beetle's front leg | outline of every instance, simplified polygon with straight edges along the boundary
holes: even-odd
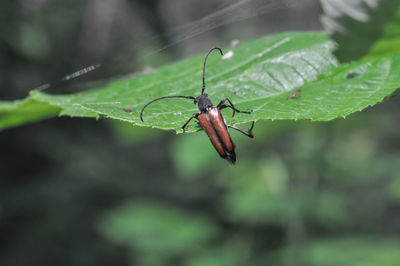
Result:
[[[254,138],[254,136],[252,132],[252,131],[254,127],[255,122],[253,121],[250,129],[247,131],[244,130],[234,126],[227,125],[227,127],[238,131],[251,138]]]
[[[183,132],[186,132],[184,131],[188,129],[186,127],[190,121],[194,118],[196,118],[196,120],[199,115],[199,113],[195,113],[197,114],[193,114],[191,118],[188,119],[188,120],[182,127]]]
[[[235,112],[248,114],[252,113],[252,109],[251,111],[241,111],[235,108],[231,101],[230,102],[229,98],[223,98],[219,103],[217,106],[218,109],[221,110],[228,107],[232,109],[233,111],[232,117],[234,117],[235,113]],[[225,103],[227,100],[229,104],[225,104]]]

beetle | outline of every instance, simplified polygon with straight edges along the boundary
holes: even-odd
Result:
[[[205,72],[206,62],[209,54],[218,49],[222,57],[223,53],[219,47],[213,48],[206,54],[203,65],[203,84],[201,93],[198,97],[188,96],[165,96],[153,99],[144,105],[140,113],[140,118],[143,123],[143,113],[145,108],[156,101],[169,98],[182,98],[194,100],[194,103],[197,107],[199,111],[191,116],[182,127],[183,132],[187,131],[187,126],[193,118],[197,119],[201,127],[206,133],[211,142],[218,153],[222,158],[227,160],[231,165],[236,163],[235,145],[232,140],[228,131],[229,128],[236,130],[251,138],[255,137],[252,133],[254,126],[254,120],[252,123],[251,128],[247,131],[234,126],[228,125],[222,115],[221,110],[227,108],[231,108],[233,112],[232,117],[234,116],[236,112],[241,113],[248,114],[252,113],[252,110],[248,111],[241,111],[235,108],[233,104],[229,98],[224,98],[219,102],[217,106],[214,106],[208,95],[204,93],[205,89]]]

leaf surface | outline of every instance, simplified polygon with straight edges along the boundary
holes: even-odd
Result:
[[[228,97],[239,110],[253,110],[252,114],[237,114],[232,119],[229,108],[223,111],[228,124],[232,125],[267,119],[310,119],[316,121],[326,121],[345,116],[380,102],[400,87],[400,57],[396,55],[389,55],[356,62],[350,64],[340,65],[332,54],[335,45],[326,34],[317,32],[295,33],[290,32],[266,37],[244,43],[230,50],[225,48],[224,53],[232,56],[222,58],[218,53],[211,54],[208,59],[206,73],[206,90],[215,106],[224,97]],[[153,103],[144,112],[144,123],[140,122],[139,114],[142,107],[149,101],[155,98],[168,95],[183,95],[198,96],[202,86],[202,67],[204,56],[198,56],[183,61],[167,65],[148,74],[136,77],[128,77],[111,82],[103,87],[69,95],[52,95],[35,91],[26,101],[0,104],[0,128],[25,122],[30,119],[16,119],[24,114],[20,108],[25,108],[25,104],[34,104],[50,107],[49,112],[40,114],[43,118],[53,115],[55,110],[59,110],[59,115],[86,117],[104,117],[121,120],[140,126],[146,126],[181,132],[181,126],[198,110],[191,99],[167,99]],[[14,115],[14,123],[3,124],[3,118]],[[190,125],[189,132],[198,130],[194,121]]]

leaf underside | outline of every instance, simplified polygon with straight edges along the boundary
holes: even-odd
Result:
[[[350,64],[340,65],[332,54],[335,45],[325,33],[308,32],[304,33],[285,33],[266,37],[248,42],[231,49],[234,55],[223,60],[218,53],[209,55],[206,72],[206,91],[215,105],[224,97],[228,97],[239,110],[254,110],[251,114],[237,114],[232,118],[230,109],[223,111],[228,124],[234,125],[253,121],[269,119],[310,119],[316,121],[327,121],[340,117],[344,117],[380,102],[400,87],[400,56],[392,55],[354,62]],[[160,96],[175,95],[198,96],[202,85],[202,71],[203,55],[162,67],[147,75],[125,78],[108,83],[105,87],[68,95],[52,95],[40,92],[33,92],[29,98],[14,103],[0,102],[0,129],[56,115],[79,117],[103,117],[121,120],[137,125],[182,132],[181,127],[197,110],[192,100],[182,99],[168,99],[155,102],[146,109],[143,116],[144,123],[140,121],[139,115],[141,108],[149,101]],[[27,106],[36,105],[41,111],[29,119],[29,112],[22,111]],[[197,130],[194,120],[190,125],[189,133]],[[226,55],[229,49],[223,49]],[[3,119],[8,119],[6,124]]]

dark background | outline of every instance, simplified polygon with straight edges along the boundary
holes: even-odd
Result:
[[[232,134],[237,145],[238,163],[234,168],[218,157],[204,134],[176,135],[169,132],[138,128],[115,121],[61,117],[0,132],[0,265],[218,265],[367,265],[400,265],[400,199],[399,114],[398,99],[387,99],[382,104],[346,118],[325,123],[278,121],[261,121],[256,124],[255,139],[250,140],[239,134]],[[31,89],[48,82],[53,83],[47,93],[70,93],[90,88],[94,81],[103,82],[203,52],[214,46],[227,47],[234,38],[243,41],[274,33],[293,30],[321,30],[319,19],[321,10],[315,1],[299,1],[295,4],[289,1],[179,1],[175,0],[129,1],[87,1],[25,0],[23,1],[0,1],[0,100],[12,100],[25,97]],[[60,78],[84,67],[101,63],[100,68],[70,82],[59,82]],[[236,9],[234,3],[245,3]]]

